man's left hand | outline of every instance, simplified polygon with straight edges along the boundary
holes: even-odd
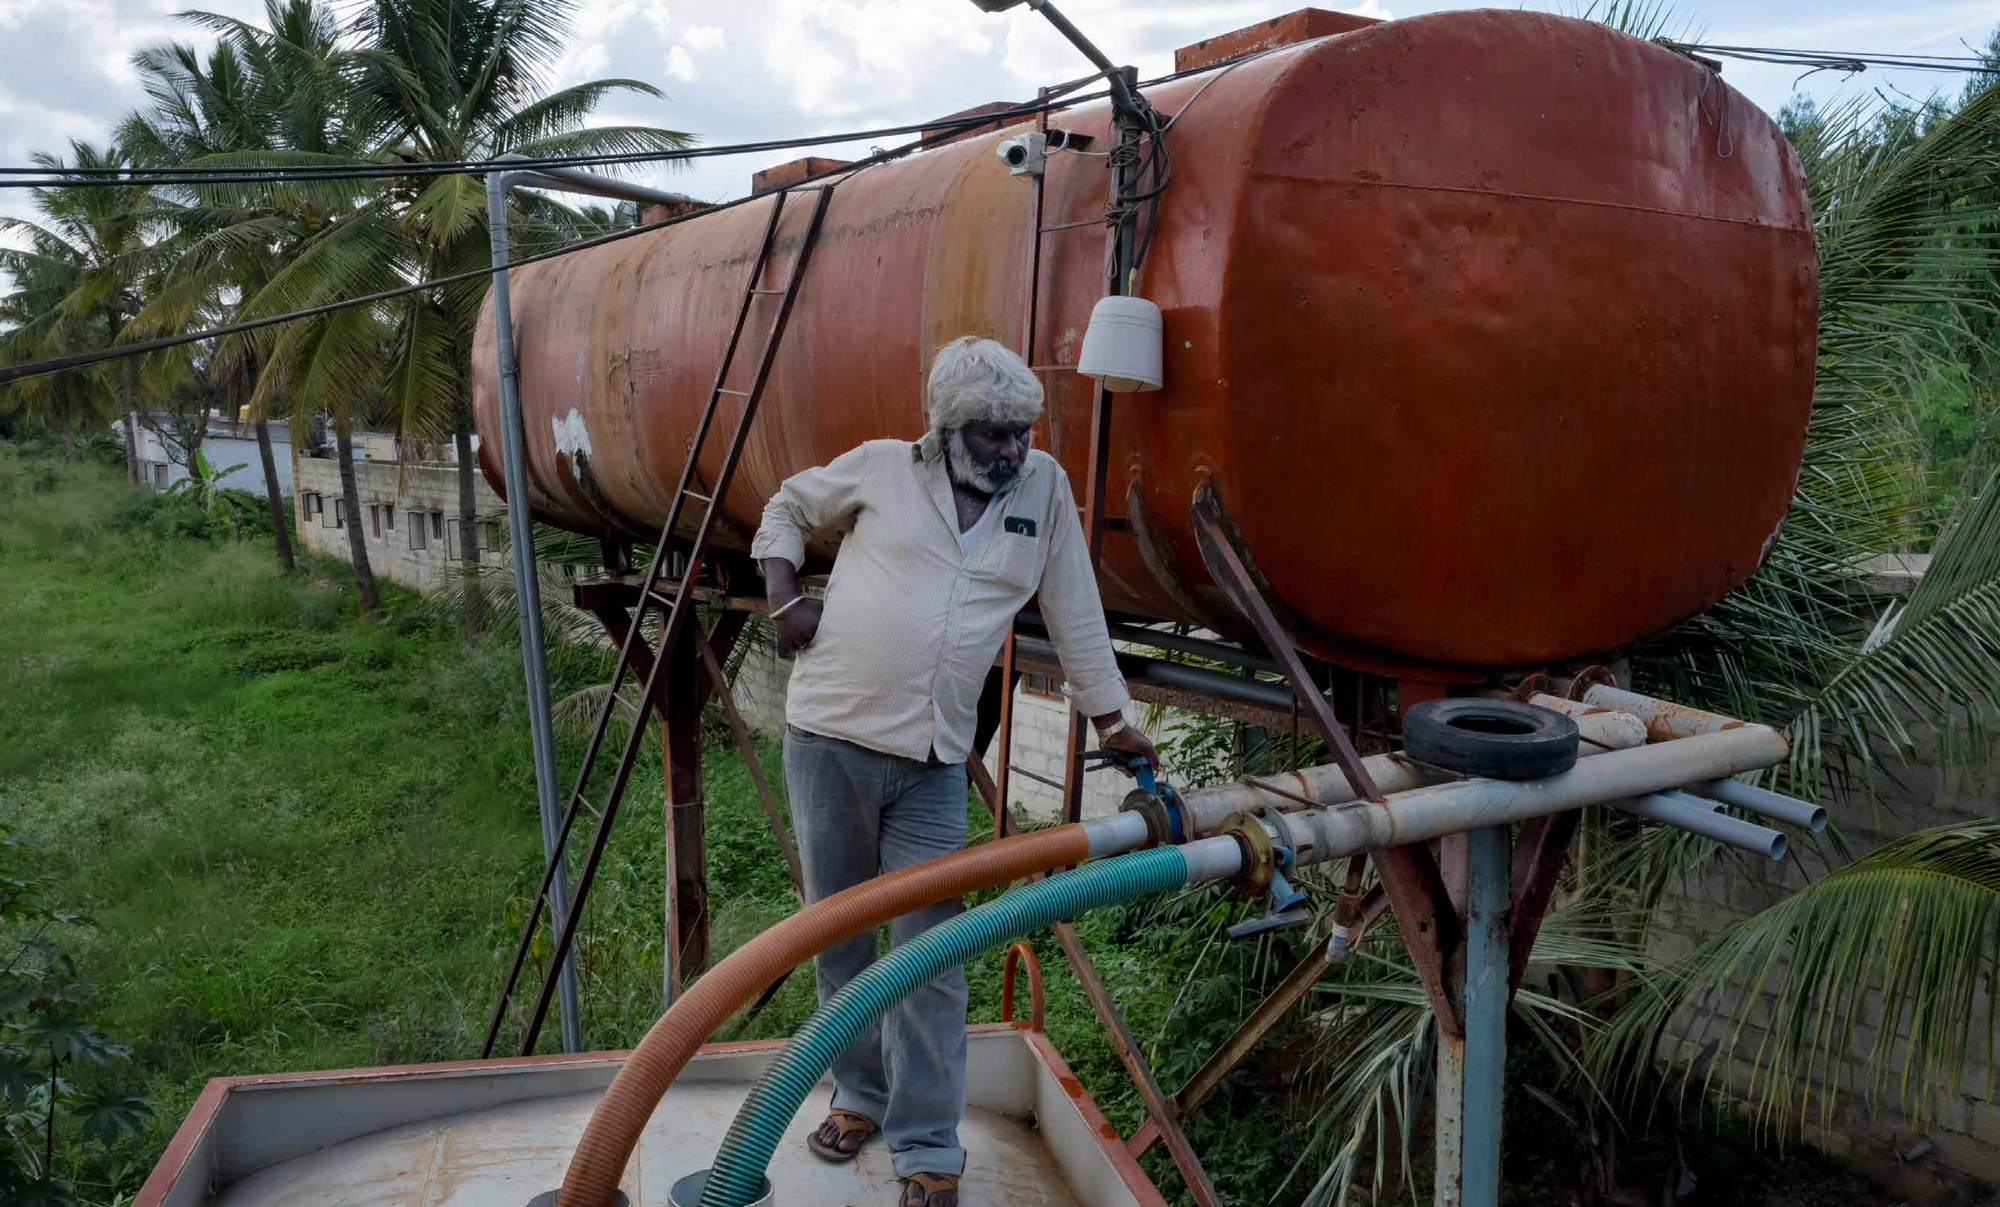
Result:
[[[1144,757],[1156,773],[1161,769],[1160,758],[1153,744],[1145,734],[1135,727],[1128,725],[1100,741],[1101,748],[1116,751],[1128,755]],[[1131,768],[1121,763],[1118,769],[1127,776],[1135,775]]]

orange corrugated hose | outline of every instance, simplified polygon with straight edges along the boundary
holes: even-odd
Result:
[[[874,928],[925,905],[1087,860],[1090,841],[1082,825],[1070,824],[987,843],[877,878],[818,902],[757,936],[700,978],[654,1025],[621,1069],[589,1121],[558,1195],[558,1207],[608,1207],[648,1120],[671,1084],[706,1039],[741,1007],[782,974],[838,942]]]

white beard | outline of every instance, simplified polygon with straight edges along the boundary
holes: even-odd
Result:
[[[961,429],[953,429],[944,434],[944,448],[946,461],[951,478],[956,484],[983,494],[994,496],[1004,495],[1019,485],[1024,475],[1025,455],[1021,468],[1004,480],[996,479],[987,465],[976,460],[965,446]]]

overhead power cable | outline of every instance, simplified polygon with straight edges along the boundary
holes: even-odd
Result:
[[[110,348],[0,368],[0,386],[30,378],[87,367],[115,359],[143,355],[193,343],[241,334],[288,322],[317,317],[355,306],[371,305],[472,280],[605,245],[760,200],[770,194],[757,194],[601,235],[512,261],[507,266],[488,266],[290,312],[196,331],[118,345]],[[807,178],[783,191],[796,191],[832,177],[849,174],[885,163],[952,139],[960,132],[955,128],[879,152],[864,159]],[[510,160],[491,165],[500,170],[524,170],[524,161]],[[1007,114],[987,114],[978,120],[982,124],[1005,118]],[[936,122],[922,128],[939,129]]]
[[[1660,38],[1659,44],[1682,53],[1718,58],[1729,58],[1827,70],[1862,71],[1871,67],[1902,70],[1920,70],[1977,74],[2000,74],[2000,65],[1992,59],[1978,56],[1896,55],[1851,52],[1686,43]]]
[[[547,168],[596,168],[664,163],[856,142],[929,131],[956,134],[1110,97],[1109,90],[1070,95],[1100,78],[1091,75],[1057,87],[1039,100],[984,114],[935,119],[889,127],[667,151],[649,151],[502,160],[487,159],[399,164],[359,163],[258,168],[90,168],[0,167],[0,188],[137,187],[183,187],[403,178]],[[1223,70],[1266,52],[1254,53],[1140,82],[1140,87],[1151,87],[1212,71]]]
[[[1058,106],[1043,102],[976,117],[930,121],[872,130],[676,150],[525,159],[461,161],[440,163],[308,165],[263,169],[253,168],[63,169],[59,175],[47,175],[52,169],[0,168],[0,188],[155,187],[197,188],[230,185],[258,185],[375,179],[395,179],[549,168],[594,168],[638,165],[811,147],[931,131],[954,133],[1035,114]],[[40,178],[10,178],[29,170],[44,173]]]

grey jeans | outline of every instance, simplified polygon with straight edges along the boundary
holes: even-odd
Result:
[[[790,812],[799,847],[808,901],[812,903],[879,875],[962,849],[966,841],[968,781],[964,765],[914,761],[786,726],[783,763]],[[865,1115],[881,1124],[899,1178],[922,1172],[961,1175],[966,1161],[956,1131],[965,1103],[967,986],[962,968],[925,984],[881,1020],[864,1031],[833,1064],[833,1107]],[[829,948],[817,958],[817,988],[822,1003],[876,959],[877,939],[872,931]],[[960,912],[956,900],[924,908],[891,923],[891,943],[897,946]]]

